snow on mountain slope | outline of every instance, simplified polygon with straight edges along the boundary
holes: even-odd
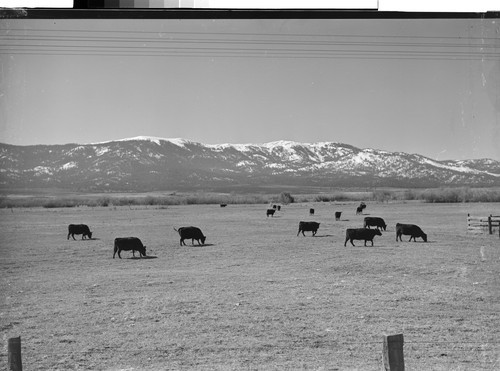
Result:
[[[350,145],[331,142],[301,143],[290,141],[277,141],[259,144],[204,144],[179,138],[140,137],[88,144],[74,144],[43,146],[16,146],[0,143],[0,187],[13,187],[61,187],[79,190],[159,190],[180,187],[198,189],[231,186],[291,185],[300,186],[363,186],[426,187],[463,185],[500,186],[500,162],[489,159],[454,161],[437,161],[419,155],[370,149],[360,149]]]

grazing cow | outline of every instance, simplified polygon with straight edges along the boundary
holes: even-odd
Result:
[[[304,232],[306,231],[310,231],[312,232],[312,236],[315,236],[319,227],[320,223],[314,222],[308,222],[300,221],[299,224],[299,229],[297,235],[297,237],[301,231],[304,237],[305,236]]]
[[[310,212],[310,215],[314,215],[315,211],[312,207],[309,212]]]
[[[76,240],[74,236],[75,234],[80,235],[78,234],[82,234],[82,239],[85,239],[86,235],[89,239],[92,239],[92,233],[87,225],[83,224],[70,224],[68,227],[68,234],[67,239],[69,239],[71,234],[74,240]]]
[[[268,218],[270,214],[273,217],[275,213],[276,210],[274,209],[267,209],[266,214],[266,215]]]
[[[278,212],[279,211],[281,210],[281,206],[279,204],[277,207]]]
[[[205,244],[206,236],[204,236],[202,232],[198,227],[190,226],[188,227],[180,227],[178,230],[174,228],[175,231],[179,233],[180,237],[180,245],[186,245],[184,241],[186,239],[192,239],[192,245],[194,245],[194,240],[198,240],[197,241],[199,245],[203,245]],[[200,242],[201,239],[201,244]]]
[[[339,221],[341,217],[341,213],[343,212],[335,212],[335,220],[338,221]]]
[[[397,223],[396,226],[396,241],[400,240],[401,242],[402,240],[401,236],[404,235],[410,235],[410,237],[409,241],[413,240],[412,239],[416,242],[416,237],[421,237],[425,243],[426,241],[427,243],[427,234],[425,234],[419,226],[412,224],[403,224]]]
[[[363,202],[361,202],[359,206],[358,206],[356,210],[356,214],[362,214],[364,209],[366,208],[366,204]]]
[[[346,239],[344,245],[345,247],[348,240],[349,241],[350,241],[353,246],[355,246],[353,242],[353,240],[364,240],[364,246],[366,246],[366,241],[371,241],[373,247],[373,240],[375,235],[379,235],[380,236],[382,235],[379,229],[356,228],[354,229],[347,229],[346,232]]]
[[[369,228],[370,226],[374,226],[378,229],[383,229],[385,232],[386,230],[386,226],[387,226],[385,222],[382,218],[378,217],[365,217],[364,220],[364,226],[365,228]]]
[[[135,256],[135,251],[139,252],[140,256],[146,256],[146,246],[144,246],[139,238],[135,237],[125,237],[121,238],[115,238],[114,245],[114,249],[113,258],[115,258],[116,252],[121,260],[121,251],[132,251],[134,258]]]
[[[221,206],[222,208],[227,206],[227,204],[223,203],[224,204],[220,204],[220,208]]]

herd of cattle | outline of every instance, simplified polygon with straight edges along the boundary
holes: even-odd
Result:
[[[379,217],[364,217],[364,228],[347,228],[344,246],[346,246],[348,241],[354,246],[353,240],[364,240],[364,247],[369,240],[372,247],[374,237],[382,235],[381,230],[386,231],[387,226],[383,218]],[[141,256],[146,256],[146,247],[138,237],[121,237],[114,240],[114,248],[113,259],[117,253],[121,259],[121,251],[132,251],[134,258],[136,250]],[[402,235],[409,235],[411,240],[416,241],[416,238],[422,238],[424,242],[427,242],[427,236],[420,227],[414,224],[406,224],[396,223],[396,241],[402,241]],[[180,235],[180,245],[186,245],[184,241],[191,239],[194,246],[194,239],[200,245],[205,245],[206,237],[198,227],[190,226],[173,229]],[[92,233],[87,225],[83,224],[69,224],[67,239],[71,237],[75,240],[74,235],[82,235],[82,239],[88,238],[92,240]],[[299,221],[298,237],[301,232],[304,237],[306,232],[311,232],[314,237],[319,229],[320,223],[312,221]],[[274,204],[273,208],[266,209],[266,217],[273,216],[277,208]],[[366,204],[362,203],[356,208],[356,214],[360,214],[366,208]],[[336,221],[340,219],[340,212],[335,212]],[[314,215],[314,209],[310,209],[310,215]],[[370,227],[376,227],[372,230]]]

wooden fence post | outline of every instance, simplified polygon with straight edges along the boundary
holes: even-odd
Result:
[[[21,340],[20,336],[15,338],[8,338],[8,371],[22,371],[21,347]]]
[[[404,365],[403,342],[404,344],[403,334],[399,334],[395,335],[383,335],[383,362],[384,370],[389,371],[404,371]]]

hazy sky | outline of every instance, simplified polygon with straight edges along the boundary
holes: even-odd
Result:
[[[361,147],[422,154],[435,159],[500,158],[500,19],[426,19],[234,20],[23,20],[1,19],[0,27],[0,142],[25,145],[34,144],[89,143],[142,135],[171,138],[183,138],[206,143],[260,143],[281,140],[304,142],[334,141]]]

